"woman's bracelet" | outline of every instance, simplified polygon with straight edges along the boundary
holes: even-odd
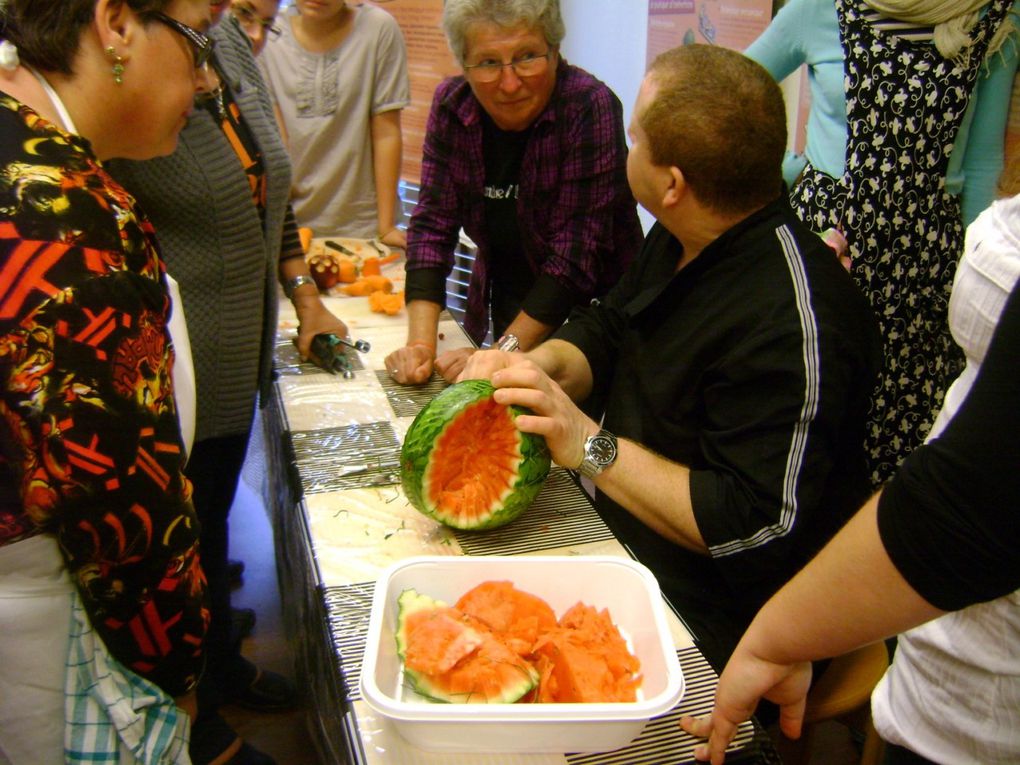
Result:
[[[305,275],[298,275],[283,282],[283,289],[285,294],[288,299],[293,299],[295,290],[304,285],[309,284],[318,288],[311,276]]]

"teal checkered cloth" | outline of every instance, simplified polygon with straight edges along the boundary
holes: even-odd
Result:
[[[124,667],[110,655],[101,638],[94,631],[75,591],[73,598],[65,692],[65,762],[75,765],[142,763],[146,765],[191,765],[188,749],[190,722],[188,715],[178,708],[170,697],[157,686]]]

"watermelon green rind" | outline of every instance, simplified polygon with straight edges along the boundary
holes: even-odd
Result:
[[[476,694],[449,694],[440,686],[434,683],[430,677],[405,668],[405,675],[416,693],[432,701],[443,703],[485,703],[489,704],[514,703],[520,700],[536,686],[539,680],[538,672],[522,663],[514,666],[519,670],[519,680],[504,685],[499,695],[484,698]]]
[[[539,681],[539,674],[529,665],[520,661],[512,665],[517,672],[494,695],[484,697],[477,694],[451,693],[441,686],[442,677],[432,677],[404,666],[404,675],[416,693],[433,701],[444,703],[514,703],[531,691]],[[404,661],[407,651],[407,639],[406,626],[408,617],[416,612],[446,608],[445,603],[411,589],[402,591],[398,599],[397,627],[395,635],[398,656]],[[496,641],[495,637],[489,634],[489,639]]]
[[[551,458],[543,437],[518,432],[519,463],[515,466],[518,473],[517,480],[504,494],[489,513],[483,517],[467,520],[445,513],[428,499],[428,470],[433,451],[443,431],[465,408],[492,396],[494,388],[487,380],[475,379],[456,383],[440,393],[419,412],[408,431],[401,451],[402,483],[405,495],[413,506],[426,515],[446,525],[467,530],[495,528],[511,522],[524,512],[541,490],[550,468]],[[513,405],[510,410],[513,418],[528,411]]]
[[[398,606],[397,627],[395,634],[397,652],[402,661],[405,657],[407,647],[406,636],[406,620],[409,615],[418,611],[443,608],[446,604],[427,595],[421,594],[412,588],[402,591],[398,599]]]

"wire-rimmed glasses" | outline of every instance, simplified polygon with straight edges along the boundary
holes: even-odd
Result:
[[[510,66],[518,77],[530,77],[540,75],[548,69],[549,62],[556,50],[551,49],[543,54],[527,53],[517,57],[508,62],[503,62],[491,59],[484,60],[475,64],[467,65],[463,67],[466,73],[479,83],[488,84],[498,81],[502,75],[503,68]]]

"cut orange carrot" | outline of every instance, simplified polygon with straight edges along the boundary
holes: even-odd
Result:
[[[313,235],[313,229],[306,227],[299,227],[298,230],[300,241],[303,251],[307,254],[311,246]]]
[[[361,271],[362,276],[380,275],[380,261],[378,257],[370,257],[363,260]]]
[[[395,293],[387,293],[381,290],[377,290],[369,295],[369,307],[373,312],[382,313],[389,315],[395,315],[400,312],[404,304],[404,295],[403,291]]]

